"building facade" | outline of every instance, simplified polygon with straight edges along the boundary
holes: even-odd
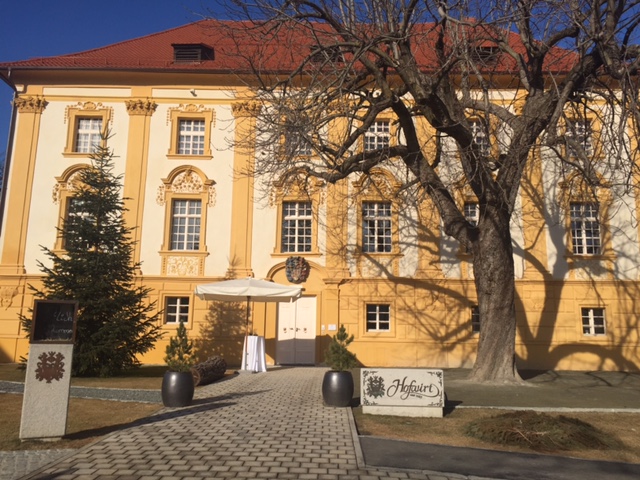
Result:
[[[255,131],[255,105],[232,57],[221,55],[223,40],[205,21],[80,54],[0,64],[0,76],[16,91],[3,195],[0,246],[0,362],[16,362],[29,351],[18,317],[34,305],[28,285],[37,285],[41,276],[37,262],[46,262],[41,246],[64,252],[57,229],[70,212],[78,172],[89,164],[91,148],[108,129],[108,145],[116,155],[116,174],[122,174],[127,224],[134,226],[135,260],[141,262],[138,281],[152,289],[150,300],[157,303],[165,336],[141,362],[161,364],[165,346],[180,320],[184,320],[203,357],[219,354],[238,366],[245,332],[245,304],[200,301],[193,293],[197,284],[247,276],[303,285],[303,297],[292,303],[253,303],[250,330],[265,337],[268,364],[321,364],[329,337],[343,324],[355,337],[353,350],[365,366],[471,367],[481,331],[470,254],[441,231],[439,217],[426,199],[395,196],[407,173],[400,167],[374,170],[367,178],[353,177],[333,185],[310,183],[269,184],[248,174],[259,152],[243,141]],[[639,333],[640,259],[637,199],[630,194],[587,200],[570,193],[542,152],[537,153],[526,174],[512,223],[517,294],[518,368],[637,371],[640,367]],[[366,135],[364,149],[393,141],[391,123],[382,117]],[[478,216],[478,205],[462,189],[459,200],[470,223]],[[479,127],[475,141],[494,149]],[[514,95],[506,87],[499,96]]]

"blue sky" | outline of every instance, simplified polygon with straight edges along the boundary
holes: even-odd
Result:
[[[219,8],[217,14],[212,1],[202,0],[109,0],[105,1],[89,0],[0,0],[0,62],[22,60],[35,57],[53,56],[83,51],[158,32],[199,20],[207,11],[219,18],[224,18]],[[13,90],[0,80],[0,158],[4,158],[9,131]]]

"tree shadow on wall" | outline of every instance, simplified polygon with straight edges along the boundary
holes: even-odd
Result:
[[[196,348],[198,361],[201,362],[213,356],[220,356],[226,360],[228,366],[240,366],[246,326],[247,304],[242,302],[225,302],[211,301],[209,305],[209,310],[200,327],[199,337],[194,341]]]

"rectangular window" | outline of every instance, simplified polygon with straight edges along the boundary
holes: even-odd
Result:
[[[189,311],[189,297],[167,297],[165,307],[165,323],[170,324],[182,322],[184,323],[188,323]]]
[[[284,202],[282,206],[282,227],[281,252],[285,253],[292,252],[311,252],[312,242],[312,206],[311,202]]]
[[[174,200],[172,205],[171,238],[171,250],[199,250],[200,246],[201,208],[201,200]]]
[[[389,147],[390,139],[390,125],[388,121],[375,121],[368,129],[364,136],[364,151],[370,151]]]
[[[78,117],[76,125],[75,146],[74,151],[78,153],[91,153],[94,151],[95,147],[101,145],[102,139],[102,117]]]
[[[470,202],[464,204],[464,215],[466,220],[473,226],[477,226],[479,222],[479,204]]]
[[[480,322],[479,307],[477,306],[472,306],[471,309],[471,329],[472,333],[480,333],[480,326],[481,326]]]
[[[362,220],[363,224],[362,245],[363,252],[372,253],[390,253],[392,250],[392,216],[391,203],[387,202],[364,202],[362,208]]]
[[[467,222],[473,226],[477,226],[479,222],[479,203],[468,202],[464,204],[464,215]],[[465,253],[471,253],[470,245],[464,248]]]
[[[582,308],[582,326],[583,334],[589,336],[606,335],[605,316],[605,308]]]
[[[577,255],[599,255],[601,252],[601,246],[600,229],[598,215],[599,207],[597,203],[570,203],[571,232],[573,253]]]
[[[471,131],[473,138],[474,143],[478,146],[482,155],[486,156],[490,154],[491,148],[489,136],[488,129],[484,121],[478,120],[471,120],[470,123]]]
[[[366,331],[369,332],[382,331],[386,332],[390,331],[390,305],[380,304],[366,304]]]
[[[67,208],[63,233],[62,244],[63,248],[77,250],[87,250],[91,247],[86,240],[83,240],[83,234],[85,231],[83,224],[91,225],[95,224],[93,216],[87,212],[84,205],[84,201],[75,197],[70,197],[67,202]]]
[[[178,154],[183,155],[204,155],[205,147],[205,121],[201,119],[180,119],[179,123]]]
[[[586,156],[591,156],[593,152],[592,145],[592,135],[591,122],[588,120],[567,120],[567,136],[575,142],[584,152]],[[569,146],[568,150],[570,157],[576,157],[578,155],[574,147]]]
[[[294,139],[293,145],[295,146],[294,154],[297,156],[312,156],[313,152],[312,148],[309,142],[301,135],[297,135]]]

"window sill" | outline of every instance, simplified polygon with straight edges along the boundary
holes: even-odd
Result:
[[[214,157],[210,154],[196,155],[172,154],[167,154],[167,159],[172,160],[210,160]]]
[[[93,155],[92,153],[88,152],[63,152],[62,154],[64,158],[75,159],[81,158],[88,159]]]
[[[617,258],[615,255],[605,254],[597,254],[592,255],[588,254],[578,254],[568,253],[564,255],[568,262],[573,261],[613,261]]]
[[[374,339],[379,338],[394,338],[396,337],[395,333],[390,330],[388,331],[365,331],[363,335],[362,334],[362,338]]]
[[[157,253],[164,256],[184,256],[201,257],[205,257],[209,255],[209,252],[205,250],[161,250]]]
[[[284,253],[280,252],[275,252],[271,253],[271,258],[286,258],[295,256],[306,257],[312,257],[317,258],[322,256],[323,254],[317,251],[311,252],[288,252]]]
[[[366,252],[360,251],[356,254],[361,257],[374,257],[381,258],[385,257],[389,258],[402,257],[405,255],[399,252]]]

